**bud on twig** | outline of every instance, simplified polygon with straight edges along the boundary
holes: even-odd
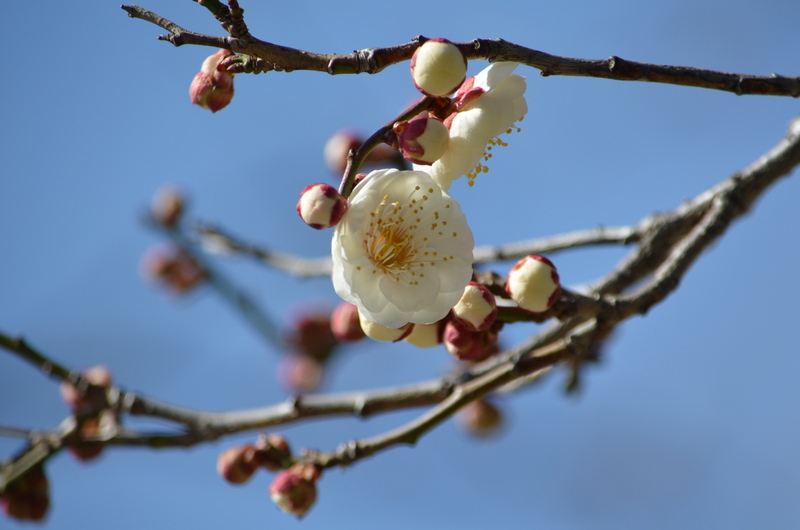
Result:
[[[259,436],[255,444],[256,458],[258,465],[270,471],[275,472],[287,467],[287,463],[291,458],[291,450],[287,440],[282,435],[275,433],[267,435],[262,433]]]
[[[404,158],[416,164],[425,165],[430,165],[441,158],[449,147],[450,133],[444,123],[436,118],[421,117],[405,122],[399,122],[394,125],[393,132],[397,135],[399,148]]]
[[[495,321],[498,311],[495,298],[488,288],[477,282],[471,281],[465,289],[464,293],[458,303],[453,307],[452,316],[468,329],[475,331],[481,331],[489,328]]]
[[[426,95],[436,97],[445,96],[454,92],[465,79],[467,68],[467,61],[457,46],[445,39],[431,39],[418,48],[411,59],[410,67],[415,86]]]
[[[172,228],[176,226],[180,219],[184,211],[185,201],[183,194],[179,189],[173,186],[165,186],[156,191],[151,204],[151,216],[156,223],[168,228]]]
[[[559,276],[555,267],[549,259],[540,255],[528,255],[517,262],[509,272],[506,285],[506,291],[521,309],[537,313],[542,312],[553,306],[558,299],[561,292]]]
[[[200,71],[193,80],[189,90],[191,102],[203,108],[216,112],[227,106],[234,97],[233,74],[224,69],[220,70],[219,65],[221,60],[235,54],[228,50],[222,49],[204,60]]]
[[[16,480],[0,497],[0,505],[7,517],[21,521],[40,521],[44,519],[49,508],[49,484],[42,467],[38,466],[32,469],[25,475]]]
[[[288,470],[283,471],[279,473],[269,488],[269,492],[272,499],[283,512],[302,518],[315,503],[317,496],[316,482],[319,477],[319,469],[312,464],[298,463]]]
[[[228,448],[220,454],[217,464],[217,470],[221,477],[232,484],[242,484],[246,482],[251,478],[258,466],[257,454],[254,446],[250,444]]]
[[[341,302],[334,310],[331,316],[330,324],[332,333],[337,340],[341,342],[352,342],[360,340],[364,338],[365,334],[361,327],[359,319],[358,308],[353,304],[346,302]]]
[[[347,201],[337,190],[328,184],[318,183],[307,187],[301,192],[299,201],[296,207],[298,213],[305,223],[316,229],[330,228],[338,223],[347,210]]]
[[[479,438],[486,438],[498,434],[503,424],[503,417],[501,411],[495,406],[485,399],[477,399],[466,405],[458,411],[455,417],[457,423],[466,433]]]

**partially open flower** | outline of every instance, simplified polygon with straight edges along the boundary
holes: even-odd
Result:
[[[309,464],[297,464],[289,469],[279,473],[269,488],[269,492],[272,499],[283,512],[302,518],[315,503],[317,496],[316,482],[319,476],[319,470],[313,470],[313,466]]]
[[[193,80],[189,90],[191,102],[203,108],[216,112],[227,106],[233,98],[234,92],[233,80],[235,75],[225,70],[218,70],[219,63],[225,58],[235,54],[228,50],[222,49],[204,60],[200,71]]]
[[[310,227],[317,229],[323,229],[333,226],[339,222],[347,209],[347,203],[343,196],[332,186],[322,183],[318,183],[306,187],[300,195],[300,199],[296,208],[299,215]]]
[[[404,158],[416,164],[429,165],[439,159],[445,152],[449,143],[449,132],[446,126],[438,119],[425,117],[420,117],[409,121],[395,124],[394,131],[397,135],[400,149]]]
[[[458,302],[453,308],[453,317],[457,319],[466,327],[474,331],[479,331],[487,329],[494,323],[498,311],[495,298],[488,288],[477,282],[471,281],[467,286],[462,296]]]
[[[553,306],[558,299],[561,291],[559,276],[555,267],[550,260],[543,256],[537,255],[528,255],[517,262],[509,273],[506,285],[506,290],[513,300],[517,302],[520,308],[537,313],[542,312]]]
[[[458,88],[465,78],[468,62],[456,45],[445,39],[430,39],[416,50],[411,60],[410,67],[415,86],[426,95],[436,97],[451,94]]]
[[[372,171],[353,191],[347,212],[335,229],[332,242],[333,284],[336,291],[343,299],[356,305],[367,320],[396,330],[407,323],[430,324],[441,320],[458,300],[471,277],[474,241],[473,236],[459,205],[436,184],[428,174],[417,171],[390,170]]]
[[[462,84],[454,99],[457,111],[444,120],[450,131],[449,149],[431,166],[415,165],[415,170],[428,172],[444,190],[449,189],[451,182],[466,174],[471,184],[479,173],[489,171],[483,163],[491,159],[493,147],[507,145],[499,136],[514,131],[516,121],[522,120],[528,109],[524,94],[526,87],[525,78],[512,73],[518,63],[501,62],[492,64],[477,75],[469,78]]]

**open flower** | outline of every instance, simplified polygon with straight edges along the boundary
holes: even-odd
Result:
[[[448,190],[452,181],[465,174],[471,183],[478,173],[489,171],[484,164],[491,156],[492,147],[506,145],[498,136],[514,131],[515,123],[523,118],[528,109],[524,94],[526,87],[525,78],[512,73],[518,63],[501,62],[492,64],[475,76],[465,80],[454,98],[457,111],[444,120],[450,131],[449,147],[442,157],[429,166],[414,164],[414,170],[428,172],[444,190]]]
[[[471,278],[474,240],[460,206],[436,184],[426,172],[385,169],[372,172],[354,189],[347,212],[335,229],[332,242],[333,284],[336,291],[343,299],[358,306],[365,318],[389,328],[400,328],[407,323],[431,324],[443,318],[458,301]]]

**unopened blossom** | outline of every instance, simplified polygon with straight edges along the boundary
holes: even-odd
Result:
[[[495,405],[484,399],[477,399],[464,406],[456,415],[455,418],[457,425],[468,434],[478,438],[487,438],[498,434],[502,428],[503,424],[503,416],[501,411]]]
[[[159,189],[154,196],[151,203],[151,215],[153,220],[160,225],[169,228],[174,228],[178,223],[185,209],[185,199],[184,195],[180,189],[174,186],[168,185]]]
[[[500,321],[496,321],[488,329],[481,331],[473,331],[456,319],[451,319],[447,324],[444,331],[443,341],[447,352],[462,361],[480,361],[497,352],[495,347],[498,341],[499,332],[504,324]]]
[[[431,324],[442,319],[459,299],[472,274],[474,238],[459,205],[437,185],[426,172],[389,170],[372,171],[352,192],[347,212],[335,229],[332,244],[332,279],[335,290],[343,299],[356,305],[367,320],[396,330],[408,323]]]
[[[465,78],[467,67],[467,61],[457,46],[448,40],[439,38],[428,40],[414,52],[410,64],[411,72],[414,83],[418,90],[429,96],[445,96],[454,92],[461,84]]]
[[[477,174],[489,171],[485,163],[491,158],[494,147],[507,145],[499,136],[517,129],[515,122],[522,120],[528,109],[524,94],[526,87],[525,78],[512,73],[518,63],[501,62],[492,64],[477,75],[466,79],[455,96],[454,103],[458,110],[444,121],[450,131],[449,147],[442,157],[430,166],[414,165],[415,170],[428,172],[444,190],[449,189],[451,183],[463,175],[467,176],[471,184]]]
[[[315,503],[317,496],[316,482],[319,478],[319,470],[310,464],[299,463],[286,470],[279,473],[269,488],[270,497],[283,512],[302,518]]]
[[[517,302],[520,308],[536,313],[545,311],[557,301],[561,291],[559,276],[555,267],[550,260],[543,256],[537,255],[528,255],[517,262],[508,274],[506,285],[506,290],[513,300]]]
[[[444,329],[446,322],[443,320],[433,324],[415,324],[410,332],[403,340],[420,348],[432,348],[442,343]]]
[[[471,281],[467,286],[460,299],[453,309],[453,317],[459,320],[466,327],[474,331],[479,331],[487,329],[494,323],[498,311],[496,301],[494,296],[487,287],[477,282]]]
[[[222,49],[205,59],[201,67],[201,71],[196,75],[191,84],[189,90],[191,102],[203,108],[216,112],[227,106],[233,98],[234,93],[233,74],[224,69],[219,70],[219,63],[227,57],[234,55],[231,51]]]
[[[430,165],[440,158],[446,151],[449,144],[449,129],[437,118],[420,117],[409,121],[395,124],[394,131],[397,135],[399,148],[404,158],[416,164],[425,165]]]
[[[0,506],[8,517],[21,521],[42,521],[47,514],[50,505],[48,480],[41,465],[38,465],[28,471],[21,477],[7,487],[4,492],[0,494]]]
[[[246,444],[241,446],[231,447],[222,452],[218,458],[217,465],[217,470],[219,474],[223,479],[232,484],[243,484],[249,480],[259,466],[256,450],[252,444]]]
[[[414,325],[408,323],[398,328],[390,328],[381,324],[371,321],[360,312],[358,313],[360,326],[367,337],[377,341],[390,342],[395,342],[401,340],[410,334]]]
[[[343,196],[332,186],[322,183],[318,183],[306,187],[300,194],[300,199],[296,207],[298,214],[305,223],[316,229],[324,229],[337,224],[347,209],[347,203]]]

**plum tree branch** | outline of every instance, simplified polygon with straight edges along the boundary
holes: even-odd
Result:
[[[627,60],[616,56],[607,59],[591,60],[557,56],[498,39],[475,39],[469,42],[455,43],[469,60],[482,59],[492,62],[513,61],[540,70],[542,76],[571,76],[601,78],[623,81],[641,81],[704,88],[731,92],[738,95],[767,95],[800,97],[800,77],[774,74],[765,76],[730,73],[692,67],[652,64]],[[177,46],[186,44],[224,48],[243,55],[225,60],[230,71],[237,73],[258,73],[272,71],[308,70],[338,74],[378,73],[387,67],[410,59],[416,49],[428,39],[419,35],[407,43],[391,47],[362,49],[347,55],[314,53],[278,45],[256,39],[247,32],[241,33],[238,26],[222,23],[230,37],[218,37],[191,32],[137,5],[122,5],[130,17],[147,21],[169,31],[168,35],[158,37]]]

